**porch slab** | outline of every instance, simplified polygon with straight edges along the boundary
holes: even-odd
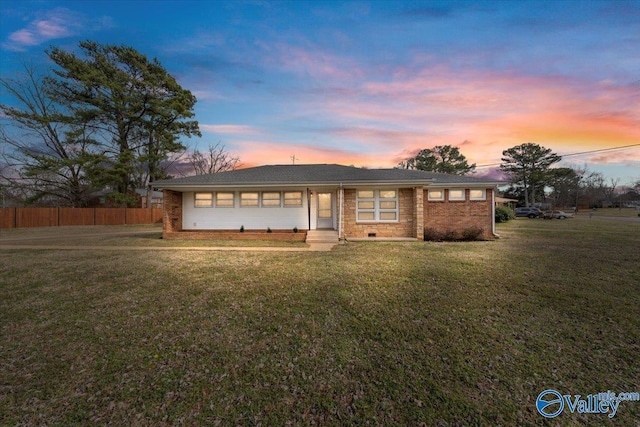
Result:
[[[361,242],[376,241],[399,242],[414,242],[419,241],[419,239],[410,237],[365,237],[363,238],[348,238],[345,240],[352,242]]]
[[[338,244],[339,242],[338,232],[334,230],[308,230],[306,237],[306,243],[319,243],[334,244]]]

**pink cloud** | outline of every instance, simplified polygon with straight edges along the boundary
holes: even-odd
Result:
[[[216,133],[221,134],[239,134],[244,135],[255,134],[259,133],[257,129],[251,126],[245,125],[223,124],[219,125],[201,124],[199,126],[201,130],[208,132]]]
[[[257,141],[248,140],[244,141],[235,141],[234,146],[239,148],[240,156],[244,167],[267,164],[292,164],[291,156],[295,156],[297,164],[326,163],[334,163],[359,166],[374,167],[387,167],[392,166],[378,153],[368,153],[354,152],[341,149],[316,146],[310,146],[299,144],[292,144],[269,141]]]
[[[605,164],[610,163],[619,163],[631,165],[635,165],[640,171],[640,146],[637,149],[629,151],[612,151],[604,153],[600,153],[596,154],[586,157],[586,161],[592,163],[601,163]]]
[[[16,51],[23,51],[26,47],[39,45],[51,40],[77,35],[86,28],[91,28],[93,31],[114,26],[109,17],[102,17],[88,18],[82,14],[70,10],[65,8],[58,8],[46,12],[40,17],[32,21],[25,27],[10,34],[7,41],[2,44],[5,49]]]
[[[58,16],[54,16],[47,20],[36,21],[33,25],[37,31],[37,33],[44,39],[49,39],[65,37],[69,36],[73,31],[69,27],[65,26],[66,22],[62,18]]]
[[[35,45],[39,43],[37,36],[31,31],[24,29],[12,33],[9,37],[10,41],[20,45],[30,46]]]
[[[288,72],[305,77],[310,77],[316,79],[335,79],[339,81],[349,80],[360,77],[361,78],[364,74],[359,68],[357,63],[350,58],[340,57],[318,49],[306,49],[298,46],[294,46],[281,43],[274,46],[266,45],[262,43],[257,43],[265,52],[264,56],[265,60],[269,66],[276,66]]]
[[[559,152],[571,153],[582,149],[615,147],[640,141],[640,111],[635,108],[629,87],[570,80],[562,77],[541,77],[516,75],[511,73],[470,70],[460,72],[437,66],[413,74],[401,69],[390,82],[373,81],[364,82],[348,96],[323,98],[314,106],[322,117],[338,117],[345,123],[367,123],[347,128],[328,129],[332,134],[379,148],[386,146],[389,163],[425,148],[447,144],[458,146],[469,161],[481,164],[499,163],[502,150],[526,142],[535,142]]]

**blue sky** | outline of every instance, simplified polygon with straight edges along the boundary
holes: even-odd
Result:
[[[48,66],[44,50],[52,46],[75,51],[79,41],[88,39],[107,44],[127,44],[160,61],[164,67],[197,96],[196,116],[204,137],[184,141],[201,149],[220,141],[246,165],[290,163],[293,154],[299,163],[338,163],[372,167],[390,167],[423,148],[449,144],[458,146],[468,160],[482,166],[499,164],[502,150],[526,142],[535,142],[563,155],[605,149],[595,153],[567,157],[562,164],[588,168],[627,183],[640,179],[640,118],[640,1],[503,1],[313,2],[121,1],[3,1],[0,7],[0,75],[14,77],[23,61]],[[487,173],[491,167],[483,167],[477,173]]]

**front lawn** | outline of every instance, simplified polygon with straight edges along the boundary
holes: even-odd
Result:
[[[288,425],[548,425],[634,425],[640,417],[640,402],[622,402],[613,420],[602,414],[563,414],[549,423],[534,409],[537,394],[549,388],[568,394],[640,391],[640,225],[633,223],[570,221],[513,221],[499,226],[500,240],[489,242],[448,243],[348,243],[328,252],[250,252],[49,250],[35,251],[15,249],[0,251],[0,425]]]

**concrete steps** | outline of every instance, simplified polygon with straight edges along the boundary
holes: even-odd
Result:
[[[338,244],[339,242],[338,232],[334,230],[308,230],[306,238],[306,243],[329,243]]]

